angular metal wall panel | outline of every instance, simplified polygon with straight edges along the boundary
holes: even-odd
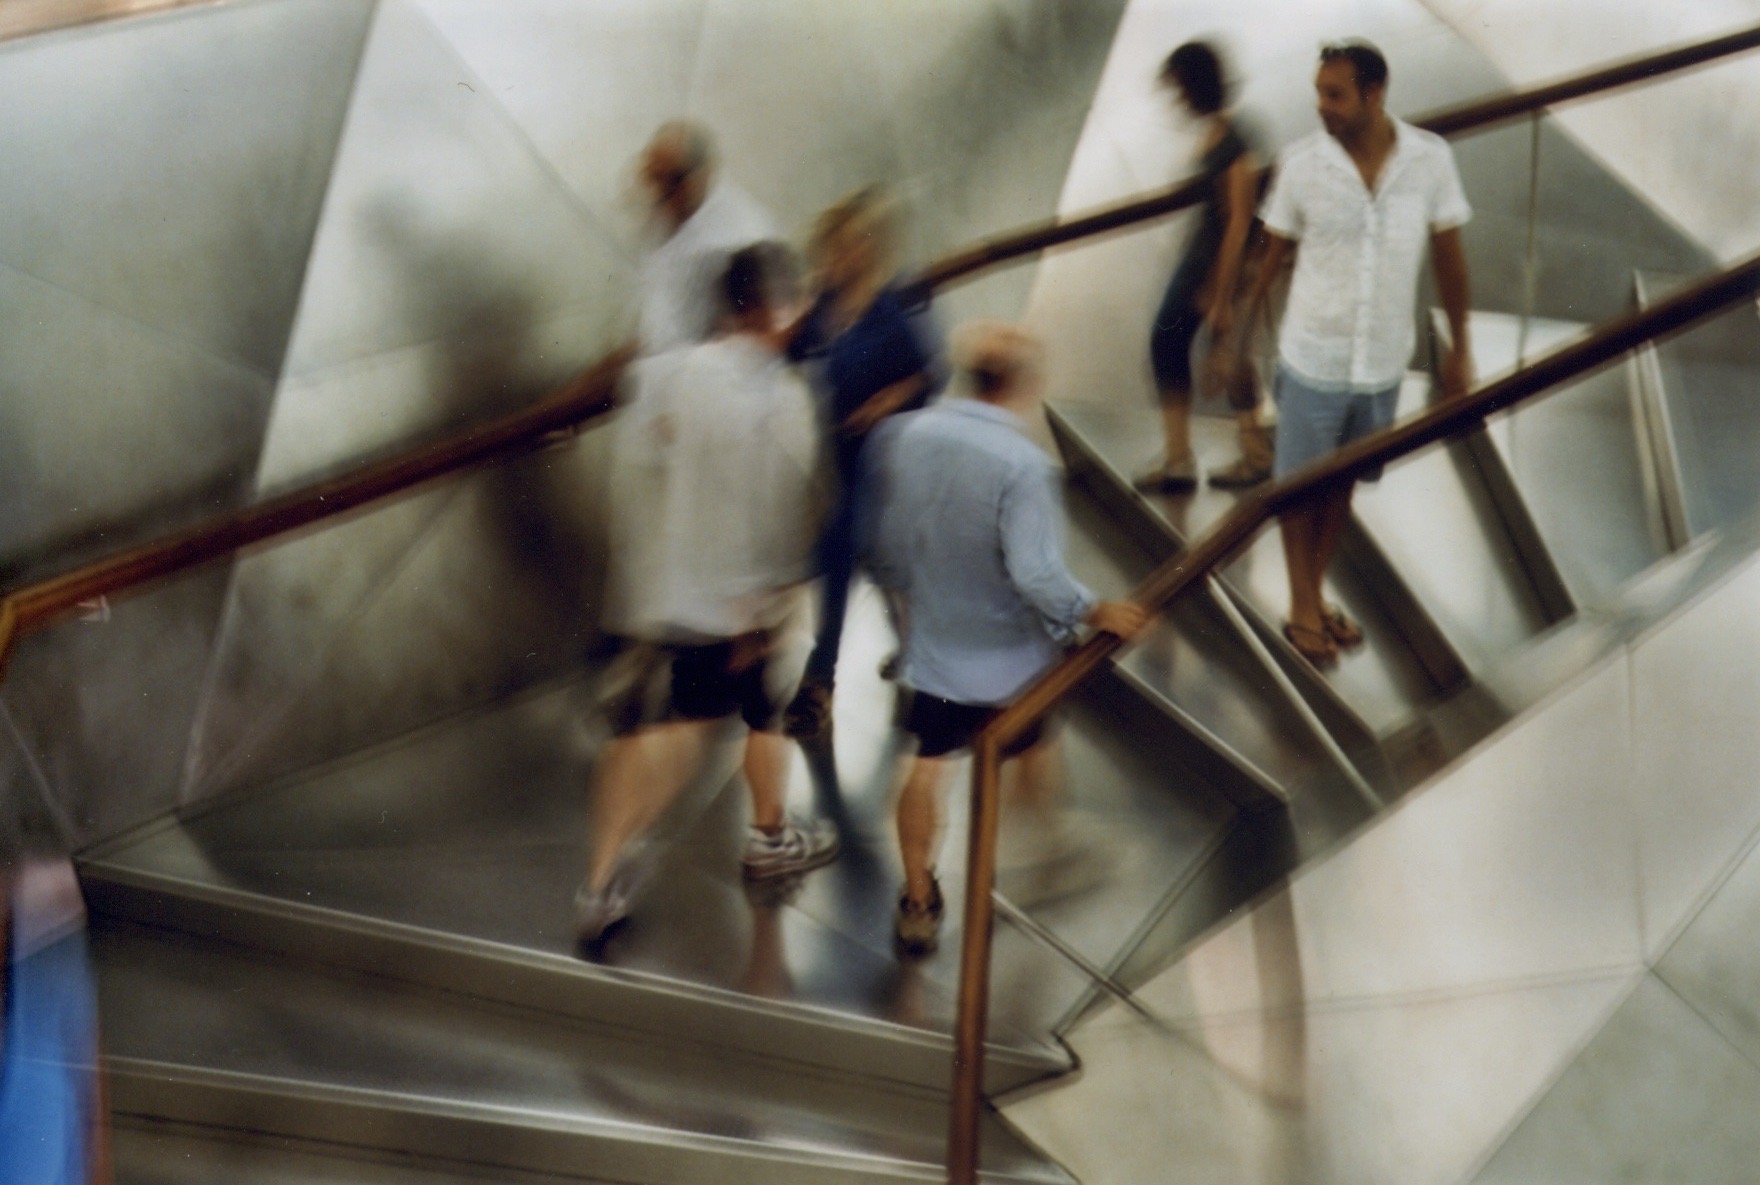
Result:
[[[1306,1005],[1466,990],[1641,967],[1643,954],[1639,931],[1635,820],[1627,794],[1631,764],[1627,665],[1617,658],[1601,666],[1477,750],[1468,761],[1439,775],[1340,851],[1301,870],[1273,901],[1256,907],[1253,917],[1287,912],[1287,942],[1259,942],[1264,920],[1230,926],[1203,942],[1176,968],[1138,993],[1145,1003],[1173,1020],[1279,1006],[1283,1001],[1259,996],[1270,985],[1295,983]],[[1214,990],[1194,996],[1192,982],[1207,982]]]
[[[76,846],[115,834],[171,808],[181,778],[187,732],[193,719],[228,578],[227,567],[204,569],[114,606],[108,620],[69,621],[23,641],[10,663],[3,700],[54,798],[67,817]]]
[[[240,563],[189,760],[186,801],[331,759],[578,666],[595,637],[604,566],[597,525],[595,470],[604,463],[606,438],[602,435],[444,486]]]
[[[0,568],[15,582],[95,551],[111,551],[247,498],[371,7],[371,0],[260,0],[73,29],[0,48],[0,95],[19,116],[0,131],[9,168],[0,184]],[[106,622],[61,625],[24,643],[12,664],[4,701],[34,771],[84,844],[173,806],[187,740],[225,593],[227,569],[219,566],[118,604]]]
[[[1760,803],[1754,771],[1760,767],[1760,748],[1753,725],[1755,703],[1760,703],[1760,631],[1753,612],[1760,594],[1760,570],[1751,565],[1682,617],[1639,642],[1632,656],[1633,702],[1634,794],[1639,814],[1639,854],[1647,950],[1656,955],[1760,829]]]
[[[21,116],[0,127],[0,155],[9,162],[0,184],[0,260],[145,324],[272,375],[279,365],[370,5],[369,0],[261,0],[92,27],[11,44],[0,50],[0,105]]]
[[[9,267],[0,266],[0,507],[0,555],[18,564],[71,536],[129,525],[159,506],[213,493],[236,499],[247,491],[273,392],[273,382],[255,370],[162,333]]]

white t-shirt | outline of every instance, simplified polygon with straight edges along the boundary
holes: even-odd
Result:
[[[641,304],[639,331],[643,352],[653,354],[703,341],[713,331],[720,305],[715,287],[732,253],[757,242],[779,237],[769,214],[743,191],[725,182],[716,184],[694,214],[644,258],[640,274]]]
[[[659,640],[723,639],[777,625],[788,607],[780,592],[811,577],[820,505],[820,428],[810,391],[775,353],[748,336],[732,336],[643,359],[633,367],[631,396],[615,426],[611,504],[614,613],[621,633]]]
[[[1275,179],[1260,214],[1268,231],[1299,242],[1293,279],[1279,337],[1280,360],[1313,386],[1369,392],[1383,390],[1400,383],[1415,346],[1415,289],[1431,234],[1463,225],[1472,217],[1449,146],[1441,137],[1395,119],[1396,141],[1371,194],[1351,157],[1332,136],[1321,131],[1296,142],[1280,153]]]

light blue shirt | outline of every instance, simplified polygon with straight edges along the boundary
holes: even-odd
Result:
[[[911,688],[963,704],[994,705],[1010,701],[1052,663],[1094,606],[1096,598],[1069,573],[1062,555],[1060,496],[1053,466],[1010,411],[974,400],[957,399],[895,419],[876,432],[870,457],[878,510],[872,528],[871,569],[882,584],[906,595],[909,617],[901,677]]]

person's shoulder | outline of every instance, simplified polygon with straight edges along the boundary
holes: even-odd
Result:
[[[1326,142],[1327,133],[1321,130],[1308,133],[1291,141],[1278,151],[1276,159],[1280,172],[1285,172],[1293,165],[1305,164],[1319,156]]]
[[[1436,133],[1402,120],[1397,122],[1400,136],[1406,140],[1412,150],[1422,157],[1431,159],[1452,158],[1452,147],[1447,139]]]

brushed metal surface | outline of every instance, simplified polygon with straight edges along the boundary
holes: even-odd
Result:
[[[477,1004],[369,977],[328,973],[284,960],[259,960],[218,944],[164,941],[160,932],[107,924],[93,932],[115,1107],[120,1114],[283,1134],[390,1151],[414,1146],[427,1154],[536,1171],[600,1173],[617,1180],[664,1181],[718,1172],[740,1179],[812,1181],[864,1167],[884,1179],[912,1179],[940,1161],[942,1101],[925,1092],[902,1091],[832,1073],[809,1074],[728,1053],[625,1040],[557,1018]],[[993,1123],[986,1134],[988,1164],[1009,1179],[1055,1181],[1066,1178]]]
[[[193,718],[229,573],[224,566],[200,571],[112,607],[98,621],[71,620],[23,640],[12,661],[1,697],[54,801],[71,826],[67,840],[76,848],[118,832],[175,807],[182,777],[184,740]]]
[[[360,1150],[346,1150],[329,1143],[223,1131],[206,1127],[126,1119],[116,1122],[111,1136],[116,1180],[121,1185],[486,1185],[491,1182],[509,1185],[614,1185],[610,1181],[579,1176],[547,1177],[414,1157],[407,1153],[371,1153]]]
[[[1449,1185],[1471,1172],[1630,987],[1631,977],[1539,985],[1512,991],[1404,999],[1335,1009],[1294,1007],[1216,1019],[1165,1033],[1115,1007],[1072,1036],[1084,1064],[1084,1075],[1070,1086],[1003,1106],[1005,1115],[1086,1183],[1113,1185],[1149,1179],[1199,1180],[1241,1185]],[[1279,937],[1267,930],[1260,943],[1275,946]]]
[[[1364,723],[1371,735],[1386,735],[1411,718],[1417,707],[1435,695],[1434,685],[1377,596],[1346,556],[1342,554],[1328,575],[1324,592],[1362,624],[1367,644],[1319,678]],[[1120,405],[1104,408],[1074,403],[1057,407],[1057,415],[1120,475],[1139,473],[1153,460],[1160,446],[1156,417],[1149,408]],[[1275,531],[1267,530],[1222,570],[1223,586],[1251,608],[1261,624],[1282,622],[1289,593],[1281,543]],[[1142,503],[1165,521],[1176,539],[1195,539],[1233,507],[1235,496],[1203,486],[1189,496],[1148,496]],[[1235,448],[1232,423],[1197,418],[1193,424],[1194,449],[1205,467],[1221,467]]]
[[[1359,488],[1352,504],[1361,527],[1380,545],[1406,585],[1440,626],[1456,653],[1473,668],[1482,669],[1493,657],[1520,645],[1547,624],[1477,465],[1465,446],[1450,446],[1411,458],[1389,469],[1380,483]],[[1400,415],[1420,411],[1427,401],[1428,386],[1413,383],[1402,391]]]
[[[1760,1103],[1760,1069],[1718,1036],[1704,1018],[1655,976],[1646,976],[1615,1015],[1524,1119],[1473,1180],[1474,1185],[1508,1185],[1540,1179],[1565,1185],[1616,1180],[1704,1183],[1747,1180],[1760,1147],[1750,1116]]]
[[[1655,353],[1661,397],[1679,456],[1688,517],[1695,530],[1725,527],[1749,516],[1760,502],[1760,486],[1752,461],[1760,436],[1750,397],[1751,376],[1760,359],[1754,331],[1754,309],[1738,308],[1657,346]],[[1649,274],[1639,277],[1650,299],[1663,295],[1685,276]]]

